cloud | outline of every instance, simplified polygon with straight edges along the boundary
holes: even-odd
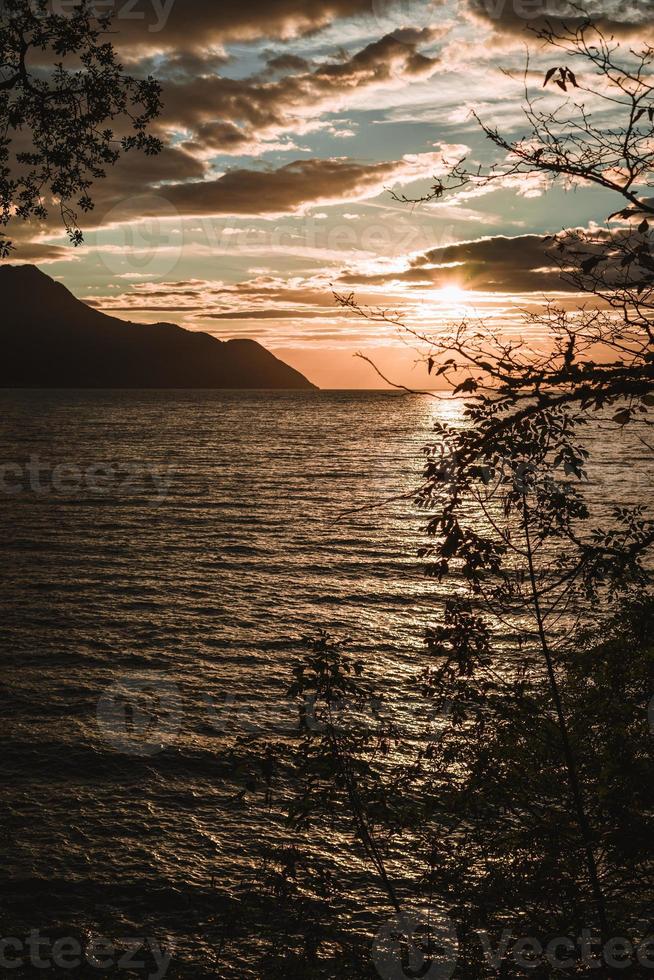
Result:
[[[270,320],[286,319],[303,320],[313,318],[325,319],[325,310],[311,310],[299,309],[293,310],[272,308],[274,309],[261,309],[246,311],[230,311],[218,313],[204,314],[204,318],[218,320]],[[330,317],[350,320],[348,315],[337,311],[330,311]]]
[[[132,152],[123,155],[115,165],[108,169],[106,177],[95,182],[90,191],[96,209],[88,214],[79,215],[83,228],[90,228],[105,220],[108,211],[118,204],[124,205],[125,212],[132,211],[132,220],[140,217],[138,211],[141,195],[159,194],[154,188],[166,183],[199,180],[206,176],[207,169],[204,163],[180,147],[167,146],[155,158]],[[56,202],[49,200],[49,217],[41,222],[41,227],[49,230],[61,228],[61,218]],[[9,236],[18,237],[22,228],[32,229],[32,224],[26,225],[17,220],[10,226]]]
[[[432,155],[423,154],[421,166],[412,165],[408,157],[389,163],[368,163],[339,159],[296,161],[274,171],[242,168],[213,176],[211,161],[216,155],[257,156],[266,151],[300,154],[304,149],[286,134],[322,130],[333,137],[353,136],[352,128],[335,130],[336,120],[323,117],[370,89],[401,88],[408,80],[429,78],[435,71],[439,61],[420,50],[440,37],[440,30],[402,28],[350,54],[344,52],[313,62],[289,52],[265,52],[267,64],[261,73],[240,79],[219,74],[229,57],[216,38],[251,37],[290,37],[342,17],[372,12],[371,0],[334,0],[319,4],[309,0],[270,0],[266,4],[247,0],[238,5],[204,5],[188,0],[173,5],[163,31],[151,32],[156,51],[134,43],[129,56],[138,71],[153,71],[164,83],[164,112],[155,125],[168,144],[156,159],[128,153],[91,191],[96,210],[81,217],[84,229],[139,221],[139,217],[167,217],[167,210],[158,206],[165,200],[180,215],[277,215],[302,213],[307,206],[360,200],[381,193],[387,184],[430,175]],[[164,0],[140,0],[137,5],[116,0],[116,43],[149,33],[149,19],[139,15],[169,9]],[[54,235],[61,226],[55,205],[43,227]],[[158,197],[157,214],[146,206],[139,216],[143,196]]]
[[[530,28],[552,27],[556,29],[566,25],[572,29],[590,19],[604,33],[627,37],[637,36],[643,27],[654,25],[654,17],[650,0],[587,0],[583,5],[573,0],[466,0],[468,11],[475,20],[494,26],[498,32],[522,35]]]
[[[141,48],[159,50],[203,48],[229,41],[252,41],[262,38],[288,39],[310,33],[327,26],[341,18],[370,14],[372,10],[371,0],[222,0],[215,2],[198,0],[114,0],[115,19],[112,27],[117,33],[115,41],[122,49]]]
[[[377,197],[389,185],[404,184],[447,171],[443,152],[406,155],[399,161],[363,163],[347,158],[314,159],[294,161],[276,170],[233,169],[215,179],[168,184],[157,191],[181,216],[197,215],[268,216],[299,213],[313,206],[343,203]]]
[[[365,276],[350,272],[341,277],[343,284],[376,286],[395,283],[418,287],[431,286],[437,289],[454,284],[464,289],[483,292],[517,293],[574,292],[574,287],[562,280],[560,273],[542,236],[526,235],[511,238],[503,236],[492,237],[435,248],[411,260],[409,266],[397,271]]]
[[[191,132],[184,145],[187,150],[199,154],[223,154],[252,152],[257,144],[266,150],[265,140],[285,132],[304,132],[317,127],[316,112],[337,112],[350,97],[366,90],[402,86],[407,80],[427,78],[437,70],[438,60],[419,52],[419,46],[432,42],[439,34],[433,30],[404,29],[368,45],[354,55],[328,61],[310,69],[303,60],[287,55],[269,62],[277,67],[285,65],[290,73],[272,81],[266,74],[244,78],[223,77],[214,71],[205,71],[183,79],[175,78],[164,84],[164,111],[158,125],[163,131]],[[164,79],[168,67],[164,64],[161,69]]]
[[[311,68],[311,63],[303,57],[288,52],[269,56],[267,63],[267,73],[274,73],[280,72],[286,74],[307,71]]]
[[[111,298],[94,296],[84,298],[87,304],[108,312],[128,312],[133,315],[173,313],[184,314],[187,323],[197,319],[208,321],[258,321],[263,322],[315,319],[326,321],[348,320],[350,316],[336,306],[327,277],[319,275],[308,278],[299,277],[289,280],[279,277],[262,274],[243,282],[226,284],[221,281],[194,280],[154,283],[136,283],[130,291]]]
[[[76,253],[72,248],[51,245],[34,240],[24,240],[20,233],[16,235],[12,232],[10,236],[15,248],[10,257],[10,261],[15,264],[34,263],[41,265],[81,258],[81,253]]]

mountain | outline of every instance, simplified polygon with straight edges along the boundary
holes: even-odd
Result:
[[[178,388],[290,389],[309,390],[316,388],[303,375],[276,358],[262,346],[251,340],[219,341],[205,333],[192,332],[168,323],[138,324],[111,317],[84,304],[64,287],[33,266],[0,265],[0,387],[35,388]]]

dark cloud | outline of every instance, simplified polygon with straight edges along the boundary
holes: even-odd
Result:
[[[258,300],[270,303],[278,301],[288,304],[292,303],[301,304],[306,308],[306,304],[331,308],[335,307],[332,293],[327,283],[323,284],[321,289],[308,287],[300,288],[284,285],[280,286],[277,279],[269,283],[260,280],[258,285],[252,286],[247,283],[240,283],[231,290],[221,290],[221,298],[228,301],[233,296],[249,301]]]
[[[249,148],[255,149],[251,146],[254,135],[251,131],[245,131],[236,124],[228,121],[216,121],[199,124],[195,129],[193,138],[184,142],[184,148],[191,153],[200,153],[210,150],[226,155],[234,154],[241,155],[247,152]]]
[[[310,71],[311,64],[307,59],[291,53],[281,53],[283,54],[273,55],[268,58],[267,65],[268,70],[272,72],[280,72],[285,74]]]
[[[83,301],[89,306],[100,309],[104,312],[135,312],[136,309],[140,313],[191,313],[204,310],[204,306],[162,305],[153,305],[149,306],[139,304],[137,308],[133,305],[116,305],[92,298],[88,298]]]
[[[295,161],[275,170],[233,169],[217,179],[168,185],[160,191],[169,203],[183,215],[267,215],[293,213],[313,205],[352,201],[356,199],[375,196],[383,191],[386,184],[419,173],[419,166],[403,161],[364,164],[344,158]]]
[[[325,319],[326,315],[325,310],[315,310],[309,311],[302,309],[295,310],[283,309],[263,309],[260,310],[230,311],[218,313],[204,314],[203,318],[218,320],[254,320],[299,319],[318,318]],[[349,320],[349,316],[335,309],[329,313],[331,318],[344,318]]]
[[[23,239],[20,233],[16,235],[11,234],[15,249],[11,256],[11,260],[20,263],[34,263],[45,264],[60,261],[68,261],[76,257],[72,247],[49,245]]]
[[[574,292],[573,287],[561,279],[559,270],[542,236],[526,235],[513,238],[501,236],[436,248],[412,260],[409,267],[399,272],[370,276],[347,274],[342,277],[341,282],[351,285],[379,285],[397,282],[418,286],[430,285],[439,288],[455,284],[465,289],[489,292],[536,293],[551,291]]]
[[[107,173],[106,178],[95,183],[90,192],[95,205],[92,212],[78,215],[83,231],[88,232],[108,222],[124,223],[138,221],[145,215],[174,219],[177,215],[166,199],[166,191],[158,189],[159,183],[200,180],[206,173],[206,167],[196,158],[178,147],[165,147],[162,153],[154,158],[135,153],[125,154]],[[50,200],[48,217],[37,224],[16,219],[10,223],[5,233],[16,245],[15,257],[20,261],[43,262],[83,258],[83,250],[67,246],[50,246],[33,239],[36,234],[64,234],[59,208],[55,202]]]
[[[492,25],[500,32],[522,34],[528,29],[552,26],[556,29],[565,25],[573,28],[582,24],[590,18],[597,27],[605,33],[624,36],[634,36],[646,25],[654,25],[654,13],[651,0],[587,0],[583,4],[572,0],[466,0],[469,12],[476,18]]]
[[[106,187],[113,198],[113,188],[118,188],[127,194],[136,193],[152,184],[169,181],[191,180],[201,178],[205,173],[205,167],[202,162],[179,146],[166,146],[160,154],[154,157],[148,157],[142,154],[130,153],[124,155],[102,184],[98,184],[97,188]]]
[[[87,305],[100,308],[105,312],[132,312],[136,309],[141,313],[149,312],[154,313],[172,312],[181,313],[194,313],[204,320],[248,321],[259,320],[286,320],[327,319],[327,313],[323,310],[258,309],[231,311],[216,313],[207,313],[206,305],[198,306],[170,305],[143,305],[139,303],[138,307],[131,305],[113,305],[109,302],[92,299],[85,301]],[[349,323],[350,317],[334,308],[328,311],[329,319],[346,319]]]
[[[191,280],[179,282],[135,284],[127,294],[109,298],[88,297],[84,302],[107,311],[118,312],[160,313],[169,312],[183,313],[195,318],[220,321],[276,321],[314,319],[327,320],[350,320],[349,315],[336,306],[327,280],[304,280],[293,285],[278,277],[260,275],[253,279],[228,285],[219,281]]]
[[[392,85],[406,79],[430,76],[436,69],[438,61],[421,53],[418,48],[437,37],[435,31],[406,29],[384,37],[351,56],[324,63],[310,70],[297,65],[281,79],[270,80],[260,77],[235,79],[208,72],[181,80],[174,78],[164,85],[164,112],[158,125],[166,129],[192,130],[194,136],[184,145],[194,152],[209,150],[226,153],[242,152],[247,144],[272,131],[281,132],[302,128],[302,117],[319,108],[323,111],[336,110],[347,93],[357,93],[366,88]],[[165,63],[161,68],[165,78],[167,69]]]
[[[93,186],[92,194],[95,205],[93,212],[80,218],[84,228],[90,228],[108,221],[140,220],[153,200],[159,205],[167,205],[165,188],[168,183],[177,184],[181,182],[201,180],[206,174],[206,166],[195,157],[179,147],[166,146],[160,156],[148,157],[141,154],[130,153],[122,157],[115,166],[108,171],[107,177]],[[47,223],[55,226],[60,223],[58,215],[54,208]],[[171,217],[176,213],[171,208]]]
[[[149,47],[155,49],[179,49],[206,48],[211,45],[235,40],[248,41],[264,38],[287,39],[311,32],[329,25],[340,18],[356,15],[366,15],[372,13],[372,0],[212,0],[138,0],[134,3],[123,0],[114,0],[116,40],[121,47]]]

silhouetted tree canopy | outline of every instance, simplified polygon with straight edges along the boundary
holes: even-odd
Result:
[[[526,133],[513,140],[477,118],[487,138],[502,154],[490,168],[459,161],[446,181],[435,181],[430,192],[414,204],[437,201],[462,188],[487,188],[521,176],[542,175],[545,189],[561,179],[571,186],[595,185],[616,195],[619,207],[604,223],[547,236],[552,265],[579,296],[576,305],[551,299],[523,316],[517,308],[512,331],[469,317],[441,331],[417,330],[397,312],[362,306],[353,294],[335,297],[357,315],[397,325],[424,354],[428,372],[466,400],[455,423],[437,422],[416,500],[427,513],[426,574],[448,582],[445,610],[426,631],[430,665],[422,678],[426,693],[450,719],[419,756],[425,860],[431,898],[449,904],[464,932],[482,927],[494,933],[566,935],[589,925],[605,944],[624,933],[643,943],[652,928],[651,802],[619,782],[641,783],[643,760],[650,755],[648,711],[652,691],[651,566],[654,525],[643,502],[630,506],[608,482],[599,515],[591,509],[587,492],[591,451],[601,440],[620,438],[627,424],[650,455],[654,448],[645,435],[654,401],[654,254],[651,223],[654,150],[654,48],[648,44],[622,46],[590,23],[542,28],[536,37],[555,52],[556,63],[538,77],[528,63],[524,75]],[[481,976],[483,965],[464,939],[456,977]],[[610,642],[578,633],[574,627],[596,623],[600,618]],[[610,622],[608,613],[626,599],[629,613]],[[534,976],[556,976],[556,966],[545,963]],[[585,963],[575,961],[576,976],[593,976]],[[516,976],[511,964],[503,962],[501,976]],[[641,474],[647,474],[648,455],[637,461]],[[635,962],[624,975],[641,976]],[[594,975],[613,976],[605,965]]]
[[[52,206],[58,208],[72,243],[77,246],[82,240],[77,211],[88,212],[94,207],[90,192],[94,181],[103,178],[122,153],[135,149],[154,155],[162,149],[160,141],[148,133],[148,124],[160,113],[160,85],[152,78],[137,79],[125,73],[107,36],[111,17],[96,17],[88,0],[67,6],[65,13],[53,11],[48,0],[2,0],[0,7],[0,223],[5,227],[15,220],[46,219]],[[0,255],[5,258],[12,246],[8,240],[0,237]]]

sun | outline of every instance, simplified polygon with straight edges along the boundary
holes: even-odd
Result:
[[[460,286],[455,284],[443,287],[436,291],[436,296],[443,306],[460,306],[464,304],[468,296],[467,292]]]

